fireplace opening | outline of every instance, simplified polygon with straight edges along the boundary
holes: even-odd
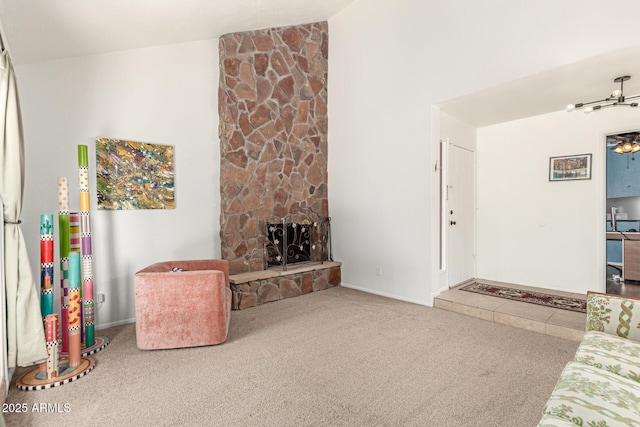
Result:
[[[267,223],[267,239],[269,243],[267,246],[267,262],[268,266],[277,266],[309,261],[311,260],[311,228],[314,224],[292,223]]]
[[[302,215],[302,217],[292,218],[273,219],[265,223],[265,268],[274,267],[281,267],[286,270],[287,265],[308,262],[322,262],[331,260],[330,245],[330,218],[310,218]]]

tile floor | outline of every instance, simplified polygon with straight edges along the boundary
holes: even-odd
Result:
[[[435,307],[464,314],[499,323],[575,341],[580,341],[584,333],[586,318],[586,314],[500,298],[460,290],[461,285],[443,292],[435,298],[434,303]],[[553,294],[563,296],[586,299],[586,295],[528,287],[483,280],[483,282],[509,287]]]

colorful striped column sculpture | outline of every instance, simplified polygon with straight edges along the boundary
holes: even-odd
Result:
[[[40,235],[40,261],[41,283],[41,311],[43,318],[53,313],[53,278],[54,274],[53,261],[53,215],[49,214],[41,214]]]
[[[69,356],[69,367],[73,369],[77,368],[80,362],[81,354],[81,338],[80,334],[81,328],[81,309],[82,303],[80,281],[81,273],[80,252],[71,252],[69,255],[69,280],[68,303],[69,301],[68,314]]]
[[[42,214],[40,221],[40,253],[41,297],[40,301],[41,313],[44,322],[47,316],[53,314],[53,283],[54,279],[53,256],[53,215],[49,214]],[[39,364],[40,376],[46,376],[48,366],[50,362],[49,357],[46,362]]]
[[[79,213],[75,212],[70,212],[69,214],[70,232],[70,236],[69,240],[70,246],[69,253],[76,252],[80,253],[80,220]]]
[[[94,302],[93,279],[92,242],[90,219],[90,202],[88,168],[88,151],[86,145],[78,145],[78,166],[80,197],[80,221],[82,264],[82,294],[84,302],[83,324],[84,334],[84,341],[85,347],[92,347],[95,343],[94,320]]]
[[[47,350],[48,355],[46,365],[46,379],[49,380],[55,379],[59,374],[59,351],[58,318],[58,314],[48,314],[45,319],[45,334]]]
[[[68,353],[68,285],[69,263],[70,241],[69,202],[69,194],[68,179],[65,177],[58,177],[58,216],[60,271],[60,308],[61,353]]]
[[[76,212],[70,212],[69,216],[70,230],[70,253],[76,253],[81,254],[80,222],[80,214]],[[83,337],[82,324],[80,326],[80,337],[82,343]],[[82,289],[80,284],[80,296],[82,296]],[[81,271],[79,274],[81,275]],[[68,303],[68,297],[67,300]]]
[[[67,178],[63,177],[58,178],[58,217],[60,241],[60,279],[61,293],[60,298],[61,314],[53,314],[53,215],[41,215],[41,309],[44,323],[47,353],[47,359],[34,369],[23,374],[15,383],[20,390],[40,390],[63,385],[82,377],[95,368],[95,361],[87,356],[104,348],[109,343],[106,337],[94,337],[93,276],[90,222],[89,217],[88,163],[86,146],[78,146],[80,189],[80,213],[69,213],[69,184]],[[83,286],[88,297],[87,307],[83,306]],[[85,343],[83,331],[86,322],[87,328],[87,342]],[[68,357],[60,357],[60,353],[68,353]],[[82,310],[87,312],[86,320]]]

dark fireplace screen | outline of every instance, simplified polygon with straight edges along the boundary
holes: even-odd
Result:
[[[315,224],[295,223],[267,223],[267,237],[266,248],[267,262],[268,266],[285,266],[288,264],[310,261],[312,249],[315,245],[311,244],[312,236],[318,233],[313,229],[317,228]]]

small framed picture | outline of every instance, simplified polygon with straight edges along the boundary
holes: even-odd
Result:
[[[575,155],[555,157],[550,157],[549,172],[549,181],[583,180],[587,179],[591,179],[591,164],[592,154],[581,154],[579,155]]]

